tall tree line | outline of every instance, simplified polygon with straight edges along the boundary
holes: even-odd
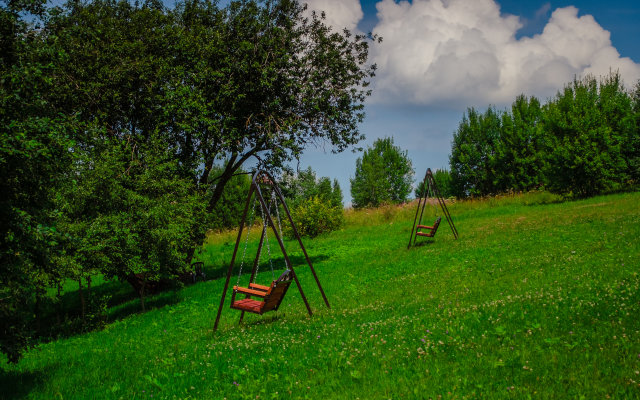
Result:
[[[632,187],[640,182],[640,81],[631,92],[626,90],[618,73],[613,72],[599,80],[592,76],[576,79],[559,91],[555,97],[544,104],[534,97],[518,96],[510,110],[500,111],[491,106],[483,113],[471,108],[465,113],[453,138],[450,160],[452,192],[458,197],[481,196],[510,191],[525,191],[543,187],[553,192],[581,197]]]
[[[50,289],[71,278],[81,283],[96,272],[133,283],[144,309],[144,297],[155,281],[177,278],[187,270],[194,248],[201,244],[206,231],[215,223],[223,225],[233,221],[215,219],[229,210],[221,204],[227,184],[247,184],[233,181],[247,160],[256,156],[262,165],[277,169],[303,152],[309,145],[322,143],[339,153],[363,139],[357,125],[363,118],[363,104],[376,66],[367,65],[369,39],[329,29],[318,14],[305,19],[303,7],[295,0],[237,0],[220,9],[214,0],[185,0],[169,10],[158,0],[135,2],[114,0],[70,1],[61,7],[47,7],[43,0],[17,1],[0,0],[0,188],[2,192],[0,218],[0,350],[15,362],[33,334],[42,304],[53,301]]]

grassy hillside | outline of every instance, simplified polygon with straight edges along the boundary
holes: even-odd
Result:
[[[543,204],[554,199],[545,193],[455,204],[450,209],[461,236],[456,242],[444,221],[435,240],[423,240],[424,245],[406,250],[414,208],[390,207],[373,211],[349,212],[345,229],[305,243],[333,308],[326,309],[307,267],[296,270],[316,315],[309,318],[295,286],[291,288],[279,312],[262,316],[247,315],[244,326],[237,326],[238,312],[224,307],[220,331],[211,331],[222,289],[224,268],[232,255],[234,232],[211,236],[203,254],[211,280],[160,296],[155,310],[118,319],[102,331],[39,345],[15,367],[0,361],[0,396],[7,398],[124,398],[242,399],[317,398],[373,399],[404,398],[608,398],[640,398],[640,239],[640,193],[599,197],[577,202]],[[272,238],[271,247],[276,277],[283,268],[283,261]],[[272,277],[265,254],[258,282],[267,284]],[[254,230],[245,261],[248,265],[255,254],[257,234]],[[293,250],[293,259],[301,263],[302,252]],[[250,267],[240,280],[245,285]]]

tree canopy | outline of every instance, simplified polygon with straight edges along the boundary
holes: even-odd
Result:
[[[638,121],[638,85],[630,92],[626,90],[618,73],[613,72],[599,80],[592,76],[576,79],[567,85],[543,106],[535,97],[518,96],[510,110],[496,111],[492,106],[483,114],[472,108],[467,111],[454,135],[450,160],[453,193],[459,197],[489,195],[509,191],[524,191],[544,187],[554,192],[581,197],[632,187],[639,182],[638,168],[640,157],[638,149],[640,133]]]
[[[350,180],[353,203],[354,208],[367,207],[375,207],[387,203],[398,203],[406,201],[408,196],[411,192],[414,172],[411,161],[408,157],[407,152],[394,145],[393,138],[382,138],[375,141],[372,147],[368,148],[361,158],[356,159],[356,168],[354,178]]]

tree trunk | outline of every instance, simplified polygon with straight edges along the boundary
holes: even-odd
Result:
[[[236,171],[251,157],[263,148],[258,146],[244,153],[238,161],[238,154],[234,153],[227,162],[225,169],[221,176],[219,177],[215,188],[209,201],[206,211],[208,213],[212,212],[215,207],[222,196],[224,188],[231,179]],[[188,265],[190,265],[196,248],[192,247],[188,250],[186,260]],[[202,244],[205,238],[206,232],[204,230],[199,233],[195,243]]]
[[[41,326],[40,321],[40,299],[41,297],[39,293],[39,290],[36,289],[35,296],[34,312],[35,320],[35,324],[36,332],[38,332],[38,334],[41,334],[40,330]]]
[[[81,305],[81,315],[83,322],[85,318],[85,311],[86,307],[85,300],[82,288],[82,278],[80,278],[78,279],[79,289],[79,294]]]
[[[56,318],[58,326],[60,326],[61,322],[61,313],[62,309],[61,298],[61,286],[58,282],[57,287],[57,291]]]
[[[241,165],[234,164],[236,157],[234,154],[228,162],[222,174],[218,179],[214,190],[207,206],[206,211],[207,213],[211,213],[222,196],[224,188],[231,179],[234,173]],[[191,264],[196,247],[191,246],[188,251],[186,259],[187,265]],[[204,231],[199,233],[197,239],[197,243],[202,243],[205,238],[206,232]]]
[[[91,302],[91,276],[87,276],[86,281],[87,279],[87,301]]]
[[[145,293],[146,279],[143,278],[142,281],[139,293],[140,301],[141,308],[142,312],[145,312],[145,301],[144,297]]]

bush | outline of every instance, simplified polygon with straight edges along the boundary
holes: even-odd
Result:
[[[315,237],[323,233],[331,232],[340,228],[344,223],[344,218],[342,206],[332,206],[331,203],[324,201],[317,197],[313,197],[299,203],[292,211],[292,217],[296,225],[298,232],[301,236]],[[283,224],[284,234],[288,237],[294,237],[293,232],[291,228],[288,224]]]

